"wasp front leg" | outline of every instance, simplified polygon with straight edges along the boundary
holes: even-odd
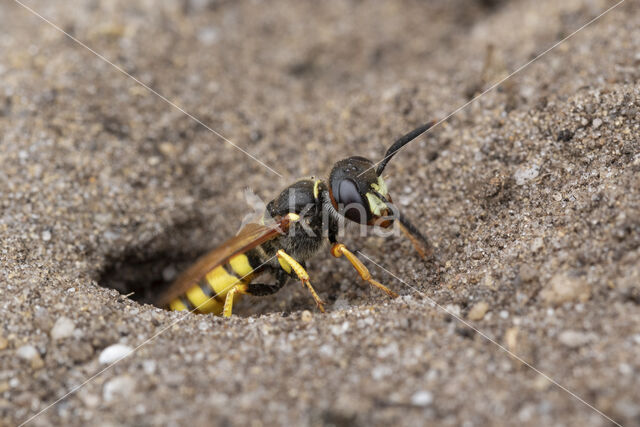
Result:
[[[366,267],[352,252],[348,250],[344,244],[340,243],[336,243],[331,247],[331,252],[334,257],[340,257],[344,255],[345,257],[352,265],[356,270],[362,279],[374,286],[382,290],[392,298],[396,298],[398,295],[374,279],[372,277],[370,273]]]
[[[324,303],[311,285],[309,276],[304,267],[282,249],[281,249],[277,251],[277,256],[281,266],[285,271],[289,272],[293,271],[300,280],[309,290],[320,311],[324,313]]]

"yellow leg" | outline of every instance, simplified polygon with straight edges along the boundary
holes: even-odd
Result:
[[[224,305],[223,312],[223,317],[231,317],[232,313],[232,308],[233,304],[234,296],[239,293],[241,294],[245,293],[247,286],[244,284],[238,284],[240,285],[235,285],[232,289],[227,292]]]
[[[277,255],[281,264],[286,263],[295,273],[304,285],[308,288],[312,295],[320,311],[324,313],[324,303],[317,294],[310,282],[309,276],[305,269],[292,257],[285,252],[285,251],[281,249],[277,251]]]
[[[366,267],[353,253],[348,250],[344,244],[340,243],[336,243],[331,247],[331,252],[334,257],[339,257],[344,255],[357,271],[361,278],[376,287],[382,290],[392,298],[396,298],[398,295],[383,285],[372,278],[370,273]]]

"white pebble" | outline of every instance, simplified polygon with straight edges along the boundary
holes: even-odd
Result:
[[[198,326],[197,326],[200,331],[207,331],[205,330],[209,329],[209,323],[205,321],[202,321],[198,323]]]
[[[371,372],[372,378],[377,381],[378,381],[384,378],[393,374],[393,370],[388,366],[384,365],[380,365],[375,367],[371,370]]]
[[[117,361],[125,357],[133,351],[131,347],[121,344],[114,344],[104,349],[101,353],[99,357],[99,362],[102,364],[109,364]]]
[[[50,231],[48,230],[46,230],[41,233],[41,239],[44,241],[50,241],[52,237],[52,235]]]
[[[458,305],[453,304],[449,304],[444,307],[444,310],[450,315],[454,317],[460,317],[461,311],[461,307]]]
[[[155,361],[153,360],[146,360],[142,362],[142,366],[145,373],[149,375],[155,373],[157,365]]]
[[[625,376],[630,376],[632,375],[634,370],[633,370],[632,366],[626,363],[621,363],[618,365],[618,369],[619,373]]]
[[[525,165],[517,169],[514,175],[515,180],[517,185],[522,185],[531,180],[538,177],[540,170],[540,166],[536,164],[529,165]]]
[[[68,318],[63,316],[57,319],[50,333],[53,340],[57,340],[66,338],[72,336],[75,329],[75,325],[73,321]]]
[[[531,244],[531,249],[533,252],[537,252],[538,251],[544,247],[544,242],[543,238],[539,237],[538,237],[534,239],[533,240]]]
[[[349,328],[349,323],[350,322],[346,321],[339,325],[332,325],[330,329],[333,335],[341,335],[346,332]]]
[[[29,361],[39,356],[39,354],[37,350],[34,346],[30,345],[26,345],[19,347],[16,351],[16,355],[21,358]]]
[[[558,338],[561,343],[568,347],[572,348],[576,348],[584,345],[589,343],[594,340],[594,335],[578,331],[571,330],[567,330],[560,333]]]
[[[132,394],[135,388],[136,383],[135,383],[134,379],[127,375],[123,375],[114,378],[110,380],[104,385],[103,390],[103,396],[104,400],[108,402],[112,400],[117,397],[126,397]]]
[[[592,125],[594,129],[598,129],[603,123],[603,121],[601,119],[597,118],[593,120]]]
[[[217,42],[219,38],[219,34],[217,29],[213,27],[206,27],[201,30],[197,33],[197,37],[199,41],[203,44],[207,46],[211,46]]]
[[[424,391],[419,391],[413,394],[411,398],[411,402],[413,405],[420,406],[426,406],[430,405],[433,401],[433,395],[431,392],[423,390]]]

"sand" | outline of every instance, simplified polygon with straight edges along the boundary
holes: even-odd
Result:
[[[640,6],[629,0],[464,109],[401,152],[388,166],[388,186],[395,201],[435,244],[435,260],[423,262],[405,239],[349,236],[343,240],[391,273],[366,260],[375,277],[402,295],[394,301],[362,283],[345,261],[322,252],[308,264],[314,286],[328,303],[325,315],[318,312],[306,291],[293,281],[274,297],[245,298],[231,319],[173,313],[141,302],[197,257],[234,234],[248,208],[243,193],[248,187],[266,201],[299,176],[326,175],[335,161],[356,154],[379,160],[394,138],[427,120],[444,117],[614,4],[608,1],[276,2],[179,1],[49,2],[38,0],[26,4],[281,174],[281,178],[12,1],[0,5],[0,370],[0,424],[13,425],[27,420],[94,375],[91,381],[32,420],[30,425],[466,425],[611,425],[607,417],[627,426],[640,423]],[[141,345],[133,354],[100,374],[110,361]]]

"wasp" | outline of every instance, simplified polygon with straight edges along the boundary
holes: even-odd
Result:
[[[389,147],[383,159],[376,164],[360,155],[338,161],[333,167],[327,181],[313,178],[301,179],[286,188],[274,199],[267,204],[260,219],[244,225],[236,235],[202,257],[176,279],[156,301],[156,305],[179,311],[194,311],[231,317],[234,298],[244,294],[259,296],[274,294],[283,287],[289,278],[297,278],[311,294],[319,310],[324,312],[324,303],[312,286],[304,263],[329,242],[332,256],[346,258],[364,281],[383,291],[393,299],[398,295],[374,279],[364,264],[342,243],[338,242],[339,227],[348,221],[365,226],[387,228],[396,222],[424,259],[433,253],[429,242],[393,204],[382,174],[389,161],[401,148],[433,126],[433,120],[402,136]],[[275,283],[258,283],[255,278],[269,272]]]

